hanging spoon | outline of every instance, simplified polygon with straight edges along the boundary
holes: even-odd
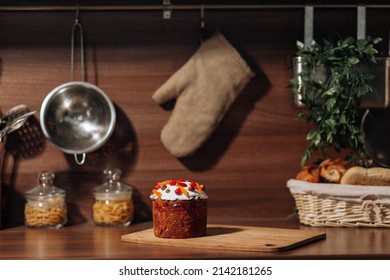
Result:
[[[5,123],[5,126],[1,129],[0,134],[0,141],[8,134],[18,129],[24,124],[28,117],[36,113],[35,112],[35,111],[30,112],[27,106],[23,105],[20,105],[13,107],[8,113],[2,120],[2,123]]]

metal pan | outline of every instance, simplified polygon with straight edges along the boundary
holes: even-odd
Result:
[[[361,128],[364,133],[364,144],[368,154],[375,162],[384,167],[390,167],[390,109],[367,109],[362,119],[362,123]]]
[[[58,86],[51,91],[46,97],[41,105],[40,116],[40,123],[44,134],[50,141],[54,145],[65,153],[74,154],[75,162],[80,165],[84,163],[86,158],[86,153],[96,150],[102,146],[109,138],[114,130],[116,119],[115,107],[105,92],[96,86],[85,81],[83,39],[82,27],[78,19],[78,14],[72,29],[71,54],[71,81]],[[74,81],[73,77],[74,69],[74,43],[75,33],[78,28],[80,35],[82,81]]]

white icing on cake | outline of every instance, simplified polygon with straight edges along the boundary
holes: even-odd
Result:
[[[153,200],[157,199],[168,200],[180,200],[203,199],[207,199],[208,197],[204,191],[204,187],[196,182],[182,179],[176,180],[169,180],[158,183],[154,189],[153,188],[152,193],[149,197]]]

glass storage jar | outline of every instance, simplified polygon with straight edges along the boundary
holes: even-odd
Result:
[[[95,187],[93,195],[94,195],[94,201],[92,207],[92,217],[95,224],[105,226],[128,226],[132,221],[134,214],[134,207],[132,197],[133,188],[120,182],[121,170],[117,169],[105,169],[104,174],[106,178],[106,182],[103,184]]]
[[[26,200],[25,209],[25,225],[28,227],[37,228],[58,229],[65,225],[67,221],[67,207],[65,199],[66,194],[65,191],[53,185],[55,175],[51,172],[41,172],[37,174],[38,185],[25,193]]]

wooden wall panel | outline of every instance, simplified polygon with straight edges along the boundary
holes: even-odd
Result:
[[[292,103],[291,94],[287,87],[291,74],[290,61],[296,50],[295,41],[303,39],[303,11],[296,9],[251,11],[214,11],[206,14],[206,22],[209,32],[219,27],[232,42],[243,52],[255,69],[257,76],[238,99],[211,138],[197,154],[190,158],[179,160],[170,155],[160,143],[159,134],[171,113],[153,102],[151,98],[154,91],[189,58],[199,45],[199,14],[195,12],[174,12],[171,20],[162,20],[162,12],[83,12],[80,17],[85,31],[87,80],[101,87],[115,103],[119,117],[115,133],[108,143],[97,151],[87,155],[87,163],[82,166],[75,165],[72,155],[65,155],[44,138],[33,157],[16,157],[11,154],[18,144],[18,135],[11,135],[2,179],[6,202],[3,215],[14,224],[20,222],[24,191],[36,185],[35,174],[46,169],[56,173],[56,185],[67,190],[73,222],[90,221],[91,188],[102,182],[101,173],[104,167],[115,166],[124,170],[123,181],[136,187],[137,221],[150,218],[148,193],[157,181],[177,177],[187,177],[205,183],[210,197],[210,220],[220,215],[239,215],[250,224],[263,219],[274,218],[283,219],[293,212],[294,203],[285,185],[286,181],[295,175],[305,144],[305,135],[309,126],[293,117],[298,111]],[[39,128],[39,110],[44,97],[55,87],[70,80],[70,33],[74,18],[74,12],[20,12],[1,11],[0,16],[0,105],[3,111],[22,103],[38,111],[28,124]],[[332,36],[337,32],[342,35],[355,35],[356,17],[354,12],[333,9],[316,12],[316,34],[321,37]],[[389,10],[375,10],[368,13],[367,33],[387,39]],[[381,51],[387,52],[386,46],[381,46]]]

